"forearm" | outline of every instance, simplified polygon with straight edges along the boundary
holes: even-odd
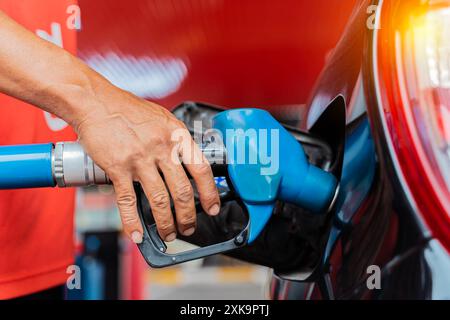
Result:
[[[186,174],[185,169],[189,171],[196,184],[204,210],[213,216],[219,213],[220,202],[210,167],[200,150],[183,124],[164,108],[137,97],[114,86],[82,62],[62,49],[34,35],[0,12],[0,91],[30,103],[65,120],[77,131],[80,142],[91,157],[108,175],[114,186],[125,232],[137,243],[142,242],[142,227],[136,209],[136,198],[133,188],[133,181],[140,181],[150,201],[160,236],[167,241],[173,241],[176,235],[176,228],[170,206],[169,191],[172,196],[176,213],[178,230],[187,236],[194,232],[196,217],[192,186]],[[180,157],[184,164],[184,168],[180,162]]]
[[[0,91],[14,97],[32,104],[61,118],[75,126],[89,113],[103,108],[101,96],[105,89],[112,87],[108,81],[87,66],[83,62],[64,50],[53,44],[38,37],[21,26],[0,11]]]

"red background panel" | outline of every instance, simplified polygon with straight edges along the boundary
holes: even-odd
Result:
[[[145,86],[146,79],[141,73],[152,73],[152,68],[135,70],[130,59],[147,58],[156,63],[162,59],[180,59],[186,69],[181,72],[167,70],[160,73],[169,83],[180,82],[176,88],[165,94],[147,95],[149,99],[154,100],[170,108],[181,101],[189,100],[210,102],[230,107],[259,106],[271,107],[305,103],[330,51],[336,44],[352,11],[356,0],[320,0],[310,1],[288,0],[281,1],[255,0],[239,1],[209,0],[130,0],[126,1],[110,0],[81,0],[82,30],[79,35],[79,54],[87,61],[95,55],[104,57],[113,53],[117,54],[116,59],[127,59],[120,62],[103,61],[102,69],[118,68],[115,78],[123,74],[122,81],[127,73],[135,73],[142,77]],[[117,62],[124,66],[116,67]]]

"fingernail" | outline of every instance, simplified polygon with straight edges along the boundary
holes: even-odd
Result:
[[[192,227],[187,229],[183,232],[183,235],[188,236],[192,235],[194,233],[195,229],[196,228]]]
[[[209,214],[212,215],[217,215],[219,213],[220,209],[219,205],[218,204],[214,204],[209,210]]]
[[[170,242],[174,240],[175,240],[176,236],[176,233],[172,233],[170,234],[167,236],[166,236],[165,240],[166,242]]]
[[[134,243],[138,244],[142,243],[142,234],[138,231],[133,231],[131,235],[131,238]]]

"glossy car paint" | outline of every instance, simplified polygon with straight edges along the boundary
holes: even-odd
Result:
[[[202,101],[230,107],[263,106],[280,118],[302,119],[299,127],[320,134],[331,143],[342,160],[334,170],[341,179],[341,192],[330,234],[323,234],[328,240],[318,274],[303,281],[294,281],[275,275],[272,281],[270,293],[273,299],[364,298],[368,299],[411,298],[416,299],[449,298],[450,277],[450,258],[438,242],[432,239],[406,196],[387,147],[379,116],[374,112],[377,101],[374,96],[373,65],[370,52],[374,32],[366,27],[373,12],[367,9],[378,1],[248,1],[244,2],[179,0],[129,1],[81,0],[82,28],[79,38],[80,57],[115,83],[144,97],[170,107],[186,100]],[[369,290],[366,283],[370,265],[380,266],[382,274],[381,290]],[[329,112],[344,115],[326,130],[320,124]]]
[[[380,123],[375,97],[375,83],[373,79],[373,62],[370,49],[375,33],[366,27],[367,17],[366,9],[370,2],[362,2],[360,9],[353,18],[320,78],[312,99],[308,106],[308,114],[304,123],[304,128],[311,128],[327,108],[336,96],[341,95],[346,102],[347,120],[344,157],[341,183],[348,186],[343,188],[344,198],[358,192],[365,200],[360,204],[346,211],[347,203],[338,209],[335,224],[331,230],[327,248],[323,261],[323,274],[314,281],[309,283],[290,282],[276,277],[272,282],[272,297],[295,299],[311,298],[416,299],[450,299],[450,276],[445,270],[450,270],[450,258],[439,242],[430,238],[430,234],[408,199],[386,144],[385,133]],[[375,153],[355,145],[355,136],[354,123],[358,127],[367,125],[370,118],[370,136],[366,141],[369,149],[375,148]],[[370,290],[366,282],[373,269],[368,268],[373,265],[381,267],[381,289]],[[358,164],[361,160],[369,164],[369,169],[358,170]],[[368,112],[361,113],[354,121],[353,111],[366,109]],[[368,133],[362,130],[360,134],[356,133],[359,138]],[[374,172],[374,178],[372,184],[369,178]]]

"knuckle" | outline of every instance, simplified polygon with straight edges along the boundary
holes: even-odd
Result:
[[[121,216],[122,222],[124,226],[132,226],[137,224],[138,222],[139,224],[139,220],[135,214],[130,212],[125,212],[127,213],[122,213]]]
[[[182,140],[183,138],[185,142],[192,142],[192,138],[193,139],[191,134],[184,124],[183,125],[182,129],[181,127]]]
[[[212,172],[210,167],[209,164],[205,163],[203,160],[196,157],[194,160],[194,165],[191,172],[195,180],[196,181],[200,182],[201,181],[207,181],[208,179],[212,181]]]
[[[196,224],[196,219],[195,215],[186,215],[182,217],[177,221],[182,225],[185,226],[192,226]]]
[[[123,167],[128,167],[134,161],[142,159],[145,155],[145,149],[142,145],[138,143],[133,143],[135,144],[130,145],[125,149],[120,152],[116,152],[114,153],[114,157],[111,162],[112,162],[112,167],[114,167],[120,172]]]
[[[152,193],[150,197],[151,202],[155,208],[160,209],[165,209],[168,207],[169,203],[169,197],[167,193],[163,191],[157,191],[153,193]]]
[[[178,119],[174,119],[175,123],[176,126],[187,131],[188,131],[186,124],[182,121]]]
[[[124,159],[123,163],[127,164],[131,162],[132,163],[138,162],[139,161],[144,158],[145,158],[145,155],[144,148],[136,148],[131,152],[130,152],[128,156]]]
[[[178,187],[176,191],[175,190],[174,200],[179,203],[186,204],[190,202],[193,198],[194,194],[193,193],[193,189],[191,185],[189,184],[184,184],[179,187]]]
[[[114,187],[116,187],[121,183],[120,179],[121,180],[123,176],[123,168],[122,168],[116,163],[112,164],[110,164],[106,169],[105,167],[105,171],[113,183],[114,185]]]
[[[168,221],[164,221],[159,223],[158,222],[158,226],[157,224],[159,231],[160,231],[165,234],[171,232],[173,228],[173,224]]]
[[[152,137],[149,142],[150,147],[154,148],[157,147],[165,147],[169,144],[169,140],[163,135],[159,135]]]
[[[132,172],[134,168],[132,167],[136,163],[140,163],[138,157],[131,156],[127,155],[128,156],[121,156],[120,159],[116,159],[112,160],[112,163],[105,170],[105,171],[113,183],[117,183],[120,179],[124,177],[124,172]]]
[[[135,206],[136,204],[136,196],[130,193],[123,193],[125,194],[121,194],[117,195],[117,203],[120,209],[121,208],[130,208]]]
[[[208,203],[216,202],[218,199],[218,195],[216,191],[215,190],[213,191],[209,191],[207,192],[202,196],[203,200],[207,202]]]
[[[196,170],[198,174],[202,176],[206,175],[210,175],[211,173],[211,169],[209,165],[209,164],[203,162],[203,163],[197,165],[197,170]]]

